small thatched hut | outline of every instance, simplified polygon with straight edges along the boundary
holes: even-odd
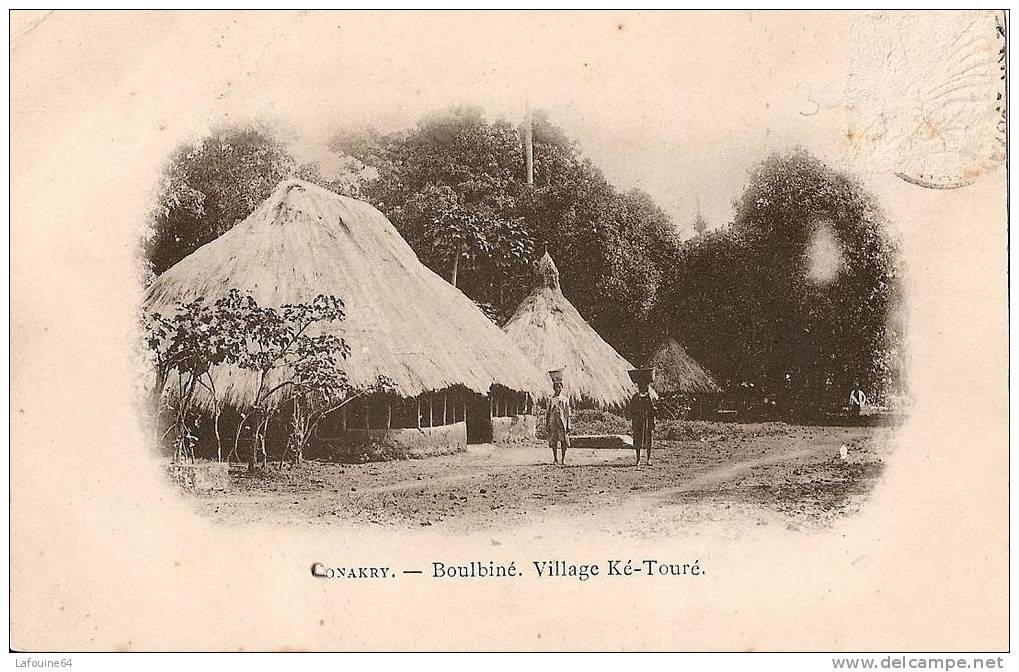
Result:
[[[675,339],[669,338],[657,347],[645,366],[655,368],[655,389],[660,394],[680,394],[692,396],[719,394],[721,389],[708,372],[695,361]]]
[[[574,403],[608,409],[619,409],[626,405],[636,389],[627,372],[634,367],[599,336],[561,292],[558,270],[547,251],[537,263],[538,286],[523,301],[503,329],[512,340],[539,369],[546,371],[565,368],[564,389]],[[545,379],[546,390],[551,393],[551,382]]]
[[[717,402],[722,390],[709,373],[695,361],[675,339],[668,338],[658,346],[647,361],[646,366],[655,368],[655,389],[667,402],[682,401],[698,414],[706,412],[713,402]]]
[[[423,265],[386,217],[371,205],[336,194],[308,182],[287,179],[251,215],[218,238],[206,244],[159,276],[145,294],[145,309],[165,312],[200,296],[212,301],[235,289],[251,294],[261,305],[274,307],[310,301],[319,294],[334,295],[344,300],[345,320],[320,326],[322,331],[344,338],[352,352],[340,363],[352,385],[369,386],[382,375],[394,383],[396,395],[369,397],[345,407],[318,427],[319,439],[339,445],[370,439],[433,452],[464,447],[467,442],[493,439],[493,418],[526,434],[524,412],[544,390],[544,376],[466,296]],[[253,403],[257,377],[233,366],[214,370],[215,387],[227,407],[242,411]],[[208,408],[212,398],[197,399]]]

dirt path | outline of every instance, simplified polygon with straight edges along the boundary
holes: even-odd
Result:
[[[664,432],[652,466],[633,467],[631,451],[570,449],[566,467],[552,467],[546,444],[508,446],[472,446],[466,453],[415,460],[357,465],[309,462],[302,469],[277,471],[261,477],[248,477],[240,464],[233,468],[230,492],[194,498],[195,508],[202,514],[234,525],[266,520],[282,524],[371,525],[406,527],[434,526],[461,533],[518,526],[539,521],[594,521],[589,524],[634,534],[672,534],[701,517],[727,515],[746,518],[747,512],[767,511],[800,524],[823,524],[860,505],[874,480],[879,476],[891,439],[891,429],[858,427],[804,427],[774,423],[739,425],[715,423],[685,423]],[[850,460],[837,459],[840,444],[850,445]]]
[[[754,468],[779,464],[808,457],[817,456],[823,449],[822,445],[791,450],[754,459],[738,462],[734,464],[720,466],[697,475],[691,480],[679,486],[658,490],[648,496],[656,498],[667,498],[680,493],[700,491],[722,483],[751,472]]]

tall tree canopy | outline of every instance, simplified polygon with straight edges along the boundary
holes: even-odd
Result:
[[[662,251],[679,246],[671,219],[643,192],[620,193],[579,150],[574,142],[539,111],[533,121],[535,184],[526,185],[520,129],[504,121],[489,122],[478,108],[457,108],[423,118],[412,131],[383,135],[372,133],[337,138],[334,147],[378,169],[378,178],[361,184],[361,194],[387,214],[425,263],[455,284],[499,321],[506,320],[532,285],[531,265],[546,248],[554,256],[562,274],[563,288],[571,300],[605,337],[625,355],[637,359],[645,346],[646,328],[662,277]]]
[[[751,175],[747,188],[735,204],[735,217],[729,229],[708,232],[686,243],[678,256],[659,305],[663,328],[684,340],[692,354],[723,379],[734,383],[745,380],[773,391],[787,386],[795,393],[820,398],[826,393],[840,396],[856,382],[876,391],[893,381],[899,338],[894,312],[898,299],[894,245],[889,236],[885,215],[857,181],[833,170],[801,149],[768,157]]]
[[[276,133],[259,126],[224,128],[177,150],[167,163],[144,250],[157,274],[247,216],[281,179],[294,175],[372,203],[390,218],[424,263],[455,284],[501,324],[532,288],[532,265],[546,248],[558,263],[564,293],[609,343],[637,365],[666,336],[676,337],[722,382],[750,381],[762,387],[791,387],[800,394],[838,393],[857,382],[876,390],[896,374],[901,325],[893,319],[898,298],[894,249],[882,210],[858,183],[800,150],[770,156],[753,171],[729,227],[708,230],[681,244],[671,219],[643,191],[618,191],[565,133],[539,111],[533,118],[534,185],[526,185],[521,128],[505,121],[489,121],[480,109],[463,106],[424,117],[412,129],[390,133],[366,132],[336,136],[330,147],[347,168],[344,175],[326,182],[313,164],[300,164]]]
[[[679,245],[671,220],[644,192],[618,192],[566,134],[538,111],[533,122],[535,185],[525,184],[521,128],[503,120],[489,121],[479,108],[461,107],[425,116],[412,130],[383,134],[372,132],[337,135],[331,147],[343,160],[355,163],[346,178],[326,182],[313,164],[301,164],[274,130],[258,125],[223,127],[194,143],[183,145],[167,160],[144,248],[152,272],[159,274],[202,245],[221,235],[249,214],[284,177],[296,176],[373,203],[392,220],[423,262],[461,288],[497,322],[506,320],[533,284],[531,267],[546,248],[562,269],[564,291],[607,340],[629,357],[637,360],[648,345],[647,327],[662,278],[661,256]]]

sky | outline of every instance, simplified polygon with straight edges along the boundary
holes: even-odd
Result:
[[[617,187],[645,189],[681,225],[691,224],[698,202],[712,227],[727,222],[750,166],[771,150],[801,144],[821,154],[834,155],[842,116],[836,107],[821,108],[811,100],[837,101],[845,69],[851,15],[815,13],[638,13],[608,11],[580,13],[467,12],[463,13],[185,13],[105,18],[90,26],[91,17],[78,17],[75,32],[91,44],[88,59],[75,59],[75,39],[64,39],[68,67],[60,71],[69,94],[77,93],[73,77],[108,79],[112,96],[136,118],[147,118],[150,128],[123,129],[123,133],[159,135],[158,152],[223,121],[259,118],[288,127],[306,155],[322,155],[326,140],[339,128],[373,126],[385,131],[410,126],[425,113],[457,104],[481,105],[492,118],[523,119],[527,99],[571,135]],[[70,22],[66,14],[47,17],[49,23]],[[30,58],[31,40],[20,39],[22,49]],[[31,89],[14,92],[30,99]]]
[[[905,152],[926,158],[921,142],[944,144],[951,131],[969,138],[993,120],[984,90],[965,92],[983,106],[983,116],[955,130],[937,115],[931,92],[922,87],[939,67],[958,27],[975,23],[976,45],[957,58],[971,76],[970,53],[991,55],[993,22],[980,15],[831,12],[598,12],[244,12],[77,14],[18,14],[12,25],[15,58],[36,65],[35,37],[47,30],[64,62],[54,62],[52,46],[34,76],[47,78],[65,95],[38,99],[33,77],[14,78],[11,92],[29,112],[15,120],[27,135],[39,131],[32,108],[66,108],[67,126],[130,147],[138,161],[136,175],[154,185],[159,164],[174,146],[223,122],[262,119],[285,129],[302,158],[326,157],[326,142],[339,129],[373,127],[385,131],[409,127],[424,114],[454,105],[480,105],[493,118],[523,120],[527,101],[571,135],[617,187],[645,189],[687,232],[699,205],[711,228],[727,224],[752,167],[771,152],[801,146],[882,190]],[[99,101],[108,107],[91,119],[81,113]],[[974,81],[982,87],[995,72],[985,67]],[[114,130],[109,130],[111,109],[120,116]],[[986,154],[986,146],[971,143],[971,153]]]
[[[332,49],[317,54],[303,67],[318,73],[346,64],[316,96],[304,93],[305,82],[293,82],[293,97],[317,99],[300,117],[301,133],[313,145],[339,126],[406,127],[427,111],[457,104],[479,104],[494,118],[523,119],[526,103],[545,110],[620,189],[637,187],[649,192],[679,225],[690,225],[698,203],[711,225],[725,224],[731,216],[731,201],[740,193],[750,166],[769,152],[800,144],[833,155],[829,134],[837,135],[838,114],[827,108],[822,114],[810,98],[836,99],[845,57],[845,21],[838,16],[737,13],[635,14],[607,12],[581,15],[512,16],[506,22],[468,15],[459,21],[385,19],[376,29],[380,35],[412,33],[414,39],[380,40],[351,56],[341,35],[369,30],[366,25],[341,26]]]

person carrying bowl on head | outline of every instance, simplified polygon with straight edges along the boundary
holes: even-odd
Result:
[[[570,445],[569,434],[571,429],[569,397],[564,393],[563,376],[563,369],[548,372],[553,384],[554,394],[548,400],[546,412],[546,429],[553,456],[553,464],[564,464],[567,449]],[[561,459],[557,450],[561,446]]]
[[[645,451],[645,465],[651,465],[651,452],[655,422],[656,409],[653,396],[650,390],[650,385],[654,377],[654,368],[650,369],[637,369],[629,371],[630,378],[638,386],[638,391],[631,399],[629,405],[633,443],[636,454],[636,466],[640,466],[641,450]]]

